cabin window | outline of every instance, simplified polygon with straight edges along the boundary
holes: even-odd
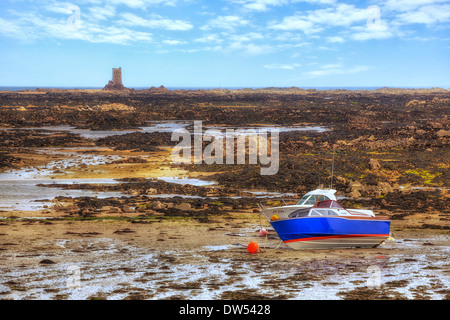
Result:
[[[322,215],[322,210],[315,210],[313,209],[311,210],[309,215],[312,216],[322,216],[323,214]]]
[[[308,216],[309,210],[310,209],[301,209],[294,211],[291,213],[289,215],[290,218],[303,217],[304,217]]]
[[[312,209],[310,215],[311,216],[338,216],[338,213],[333,210],[319,209],[321,210]]]

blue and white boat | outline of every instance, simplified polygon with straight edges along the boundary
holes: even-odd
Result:
[[[363,248],[373,248],[378,246],[390,236],[390,222],[388,217],[377,217],[373,214],[358,212],[351,212],[343,207],[335,200],[318,201],[313,207],[299,209],[292,212],[285,218],[280,218],[274,214],[270,222],[273,227],[279,236],[286,245],[295,250],[304,249],[333,248],[358,247]]]
[[[268,207],[264,206],[260,203],[260,210],[268,221],[273,215],[277,215],[281,219],[287,218],[289,214],[299,209],[306,208],[310,208],[314,206],[318,201],[329,200],[337,200],[335,194],[337,190],[331,189],[315,189],[305,194],[296,204],[292,205],[288,205],[272,207]],[[359,209],[346,209],[351,213],[360,214],[364,214],[374,216],[373,212],[371,210]]]

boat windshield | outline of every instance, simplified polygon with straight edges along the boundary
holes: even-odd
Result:
[[[327,196],[318,194],[309,195],[307,194],[304,196],[303,196],[297,204],[297,205],[314,206],[319,198],[319,196],[321,201],[326,200],[330,200]]]
[[[304,217],[308,216],[310,209],[308,208],[304,208],[302,209],[296,210],[289,214],[290,219],[291,218]]]

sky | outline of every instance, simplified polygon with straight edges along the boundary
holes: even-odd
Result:
[[[103,87],[112,77],[112,68],[122,67],[123,82],[126,87],[147,87],[163,85],[168,88],[183,87],[212,87],[216,88],[237,87],[435,87],[450,88],[450,0],[371,0],[367,1],[321,0],[81,0],[65,1],[43,0],[1,0],[0,5],[0,86]]]

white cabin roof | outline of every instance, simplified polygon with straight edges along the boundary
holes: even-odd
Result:
[[[305,194],[305,196],[308,195],[325,195],[331,200],[337,200],[334,194],[338,191],[337,190],[331,189],[315,189]]]

